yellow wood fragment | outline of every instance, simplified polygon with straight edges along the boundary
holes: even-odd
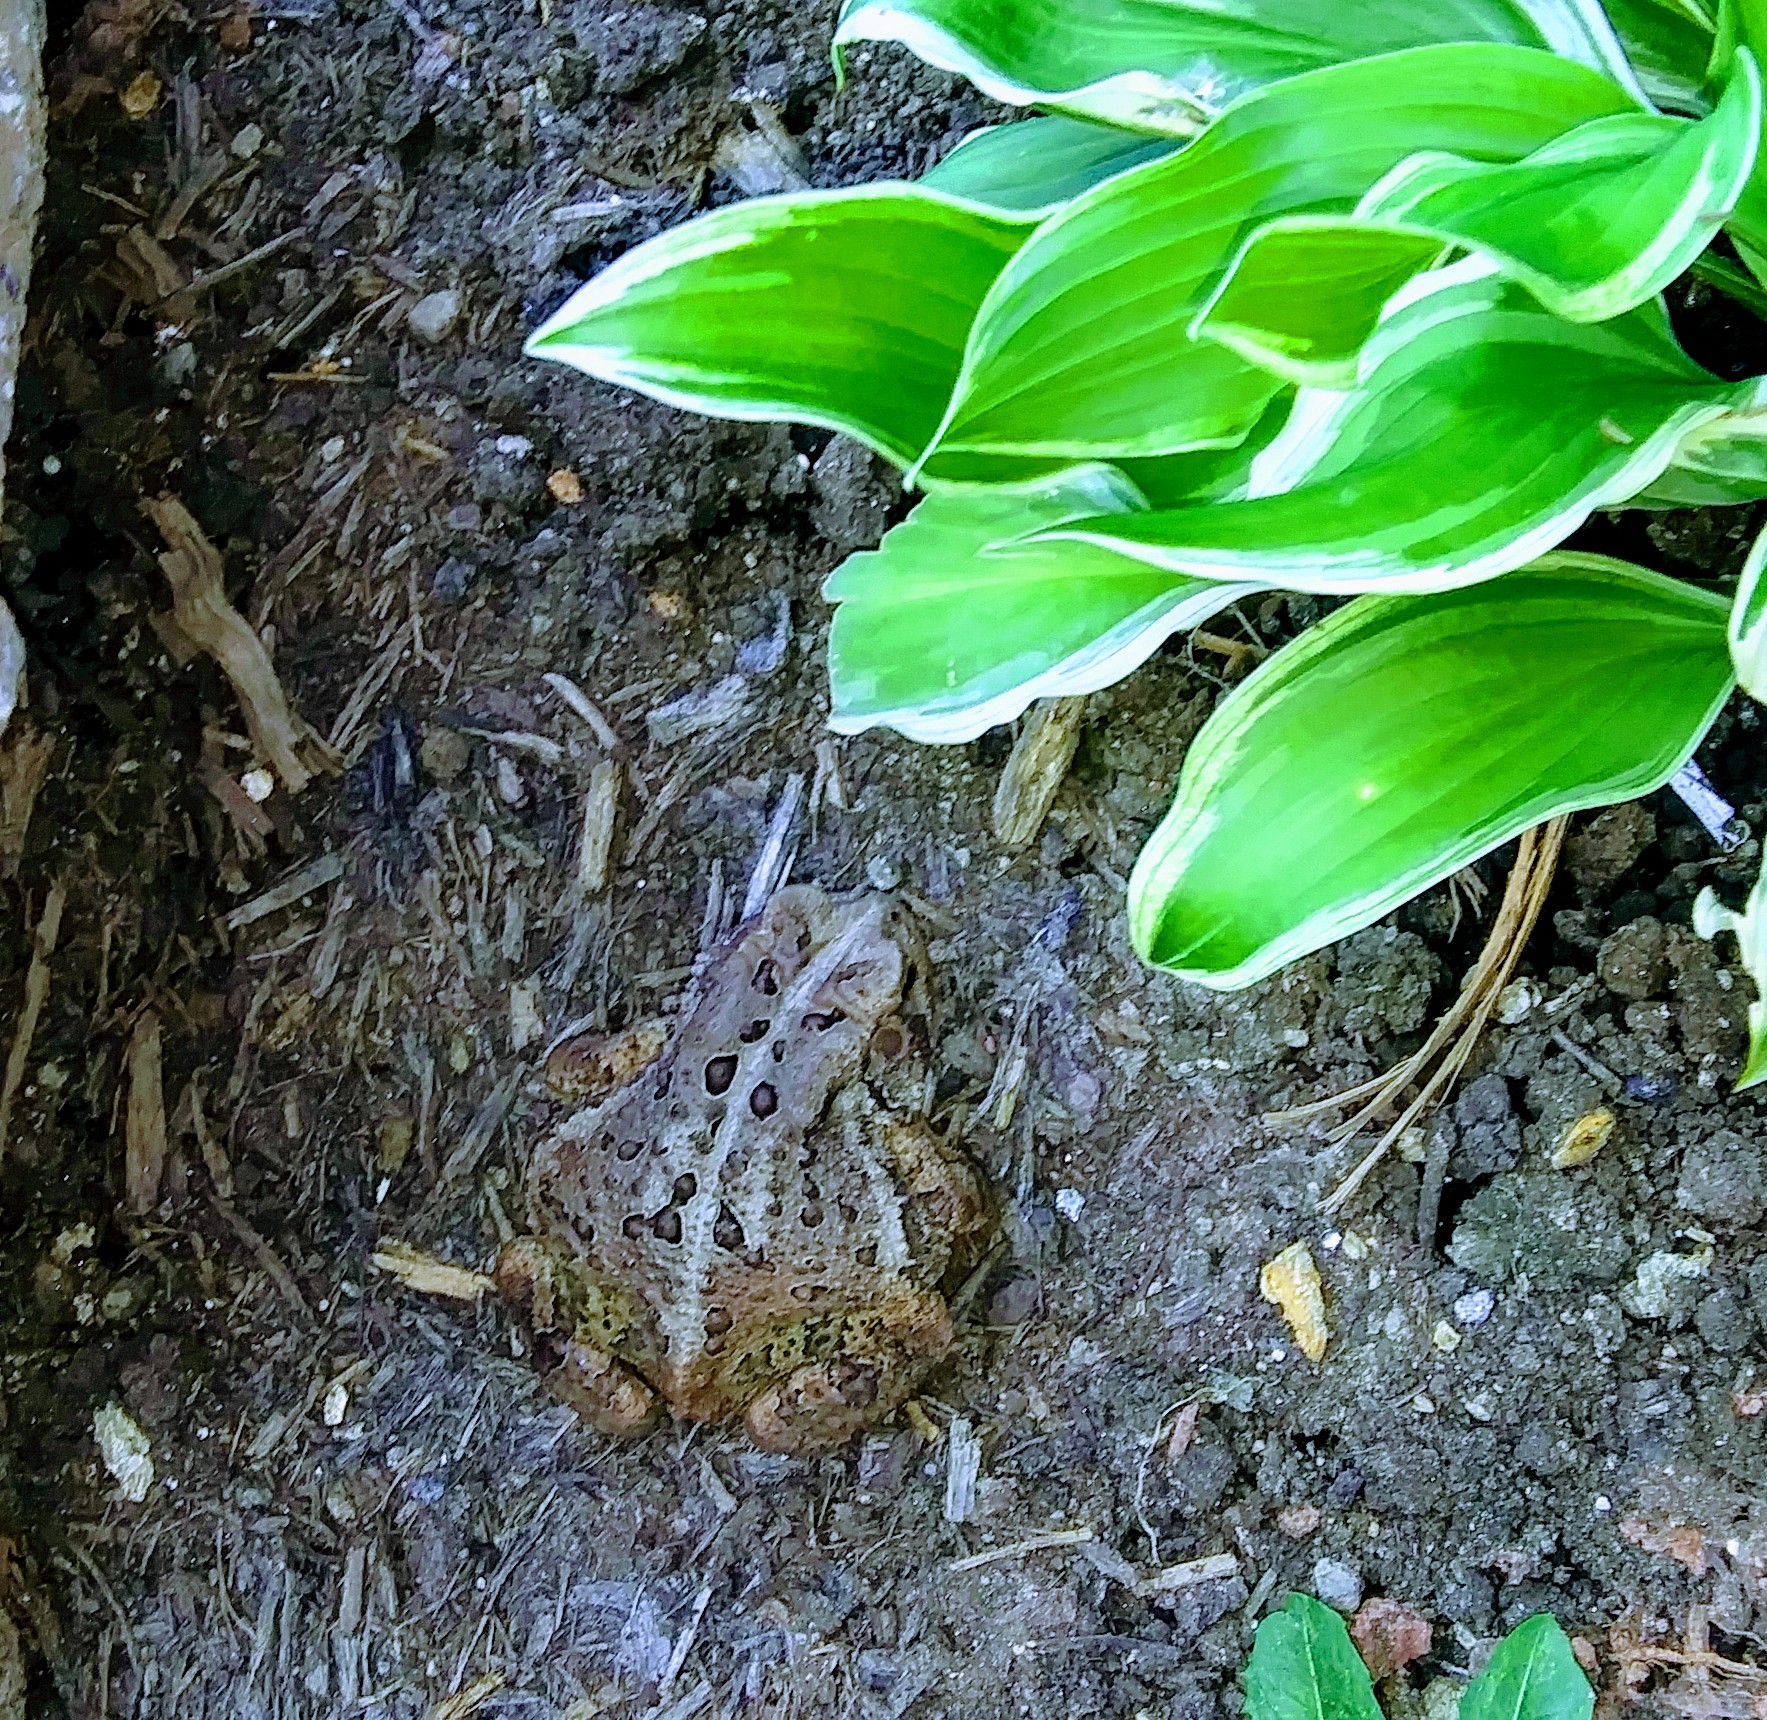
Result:
[[[1259,1276],[1262,1297],[1279,1308],[1302,1352],[1315,1364],[1322,1360],[1329,1339],[1319,1270],[1305,1241],[1294,1243],[1264,1265]]]
[[[1576,1168],[1591,1161],[1612,1136],[1616,1125],[1616,1117],[1612,1110],[1602,1106],[1577,1118],[1568,1126],[1551,1158],[1553,1168],[1561,1169]]]
[[[494,1285],[488,1275],[450,1264],[429,1253],[399,1241],[386,1241],[379,1246],[371,1257],[373,1266],[395,1277],[407,1288],[423,1294],[474,1302]]]

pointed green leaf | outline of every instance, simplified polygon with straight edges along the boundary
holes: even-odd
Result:
[[[577,291],[530,336],[525,350],[676,405],[717,417],[811,423],[846,432],[903,465],[924,446],[944,410],[971,321],[989,286],[1030,229],[1023,221],[1003,218],[913,186],[887,185],[755,199],[704,215],[629,251]]]
[[[1147,961],[1216,988],[1240,988],[1364,926],[1531,825],[1558,814],[1640,795],[1665,782],[1689,755],[1732,687],[1722,600],[1683,583],[1600,557],[1562,553],[1481,586],[1418,597],[1365,597],[1345,606],[1273,656],[1224,699],[1189,749],[1172,809],[1143,850],[1130,881],[1129,908],[1134,942]]]
[[[1693,911],[1693,928],[1701,938],[1712,939],[1724,931],[1736,936],[1740,960],[1755,985],[1756,997],[1749,1004],[1748,1019],[1750,1040],[1747,1058],[1734,1086],[1739,1090],[1757,1085],[1767,1077],[1767,865],[1762,866],[1741,913],[1725,908],[1710,885],[1702,889],[1695,901]]]
[[[1014,539],[1040,526],[1104,508],[1128,510],[1146,505],[1131,485],[1111,468],[1091,465],[1030,484],[953,489],[930,495],[872,551],[852,555],[828,580],[824,594],[838,605],[828,641],[834,729],[845,734],[882,724],[921,741],[965,741],[1020,714],[1034,699],[1093,691],[1129,673],[1174,631],[1193,627],[1255,587],[1176,579],[1079,544],[1015,545]]]
[[[1413,155],[1368,192],[1351,217],[1302,217],[1276,221],[1254,234],[1192,329],[1289,380],[1319,386],[1350,386],[1357,351],[1397,287],[1452,245],[1483,254],[1559,316],[1579,322],[1611,319],[1656,296],[1700,256],[1740,195],[1755,161],[1761,122],[1760,75],[1750,52],[1738,53],[1726,95],[1713,115],[1698,124],[1659,115],[1615,115],[1588,122],[1514,164],[1484,164],[1440,152]]]
[[[1550,1614],[1536,1614],[1514,1628],[1495,1649],[1484,1671],[1470,1684],[1460,1700],[1459,1720],[1589,1720],[1595,1697],[1564,1632]]]
[[[936,478],[945,453],[1005,453],[1072,458],[1146,456],[1236,442],[1264,409],[1276,382],[1222,346],[1190,340],[1188,327],[1241,242],[1263,221],[1284,214],[1347,212],[1380,176],[1422,148],[1441,149],[1479,160],[1516,160],[1586,119],[1631,109],[1631,101],[1610,81],[1568,61],[1519,48],[1454,45],[1421,49],[1308,74],[1246,97],[1183,153],[1127,172],[1070,203],[1040,226],[991,289],[970,338],[955,396],[925,472]]]
[[[1366,196],[1357,213],[1399,223],[1491,257],[1560,317],[1591,322],[1620,314],[1662,290],[1701,253],[1734,207],[1755,164],[1762,121],[1761,75],[1752,52],[1737,52],[1724,96],[1710,117],[1696,124],[1644,114],[1605,117],[1574,129],[1514,165],[1476,164],[1441,154],[1413,157]]]
[[[1301,393],[1286,431],[1256,463],[1248,498],[1066,525],[1043,534],[1089,542],[1190,577],[1261,581],[1302,591],[1440,590],[1504,573],[1560,542],[1595,509],[1625,501],[1663,470],[1686,431],[1750,397],[1753,384],[1724,384],[1682,355],[1655,303],[1602,325],[1565,324],[1475,258],[1421,279],[1364,347],[1361,385],[1348,394]]]
[[[1631,85],[1633,75],[1602,9],[1590,0],[1238,0],[845,0],[834,37],[837,50],[862,39],[899,41],[927,63],[963,75],[994,99],[1015,105],[1036,104],[1143,131],[1189,136],[1245,91],[1320,67],[1438,42],[1501,43],[1548,50]]]
[[[1266,1617],[1257,1627],[1253,1649],[1242,1675],[1246,1720],[1382,1720],[1369,1675],[1340,1616],[1314,1598],[1300,1593],[1291,1593],[1282,1609]]]
[[[988,127],[969,135],[916,183],[1007,215],[1043,215],[1129,168],[1170,155],[1180,145],[1170,139],[1143,135],[1062,116],[1042,116],[1015,123]]]
[[[1748,555],[1732,602],[1728,630],[1730,653],[1739,684],[1755,699],[1767,704],[1767,530],[1758,535]]]

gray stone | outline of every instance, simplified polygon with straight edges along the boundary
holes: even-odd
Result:
[[[430,345],[441,344],[452,332],[462,312],[462,296],[457,289],[447,288],[428,293],[412,307],[407,316],[407,322],[413,334]]]
[[[1526,1276],[1537,1288],[1565,1288],[1579,1280],[1612,1281],[1628,1267],[1631,1252],[1619,1215],[1610,1198],[1592,1183],[1579,1184],[1557,1172],[1512,1172],[1497,1177],[1463,1207],[1447,1252],[1454,1264],[1488,1284]]]
[[[1363,1578],[1356,1568],[1337,1560],[1322,1558],[1315,1563],[1312,1574],[1314,1592],[1318,1599],[1340,1613],[1351,1614],[1360,1606],[1364,1589]]]
[[[1704,1341],[1720,1354],[1736,1354],[1747,1348],[1754,1337],[1755,1323],[1749,1310],[1735,1294],[1726,1288],[1719,1288],[1704,1298],[1695,1313],[1695,1326]]]

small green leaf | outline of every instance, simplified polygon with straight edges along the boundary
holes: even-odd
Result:
[[[1253,1650],[1242,1675],[1246,1720],[1382,1720],[1369,1675],[1340,1616],[1314,1598],[1300,1593],[1291,1593],[1282,1609],[1266,1617],[1256,1628]]]
[[[1356,352],[1398,286],[1453,245],[1480,254],[1525,286],[1555,315],[1577,322],[1608,320],[1654,297],[1698,259],[1741,194],[1754,164],[1761,127],[1760,75],[1751,53],[1742,50],[1719,108],[1700,124],[1643,113],[1602,117],[1575,129],[1514,164],[1488,164],[1434,151],[1405,160],[1365,195],[1351,217],[1293,217],[1273,222],[1253,235],[1192,329],[1291,381],[1319,386],[1350,386]]]
[[[1170,155],[1180,145],[1167,138],[1156,138],[1061,116],[1044,116],[1004,125],[990,126],[969,135],[916,183],[1006,215],[1045,215],[1080,194],[1130,168]]]
[[[1732,601],[1728,629],[1730,653],[1739,685],[1755,699],[1767,704],[1767,530],[1758,535],[1748,554]]]
[[[1247,90],[1322,67],[1438,42],[1497,43],[1549,50],[1636,89],[1632,71],[1605,15],[1591,0],[1256,0],[845,0],[834,36],[836,50],[861,39],[898,41],[931,65],[963,75],[994,99],[1015,105],[1035,104],[1143,131],[1189,136]]]
[[[1767,864],[1760,870],[1741,913],[1723,906],[1711,886],[1703,888],[1694,902],[1692,927],[1701,938],[1712,939],[1724,931],[1736,936],[1739,958],[1755,985],[1756,996],[1749,1006],[1748,1019],[1750,1039],[1746,1062],[1734,1085],[1739,1091],[1756,1085],[1767,1078]]]
[[[1513,161],[1589,118],[1634,110],[1631,99],[1610,81],[1571,62],[1516,47],[1447,45],[1329,68],[1262,90],[1235,106],[1189,149],[1120,175],[1071,202],[1041,225],[993,286],[974,326],[949,412],[923,470],[936,479],[947,455],[1007,454],[1075,460],[1148,456],[1237,442],[1265,408],[1277,381],[1218,344],[1191,340],[1189,326],[1240,243],[1267,219],[1286,214],[1348,213],[1370,185],[1419,149],[1439,149],[1477,160]]]
[[[1348,394],[1300,394],[1287,430],[1256,462],[1247,498],[1067,525],[1042,535],[1080,539],[1189,577],[1260,581],[1302,591],[1439,590],[1506,572],[1561,541],[1595,509],[1627,500],[1664,469],[1687,430],[1752,398],[1755,384],[1724,384],[1682,355],[1654,303],[1603,325],[1567,325],[1475,258],[1420,279],[1364,348],[1360,386]]]
[[[1136,668],[1171,632],[1195,626],[1256,587],[1177,579],[1078,544],[1017,545],[1014,540],[1029,530],[1103,508],[1127,510],[1145,506],[1134,487],[1111,468],[1091,465],[1028,484],[951,489],[930,495],[873,550],[853,555],[828,579],[824,594],[838,605],[828,641],[834,729],[847,734],[880,724],[922,741],[965,741],[1021,713],[1034,699],[1096,690]]]
[[[1361,597],[1265,661],[1218,706],[1186,756],[1174,804],[1138,859],[1128,891],[1132,938],[1147,961],[1215,988],[1240,988],[1364,926],[1528,827],[1558,814],[1640,795],[1664,783],[1690,754],[1732,687],[1722,599],[1682,583],[1602,557],[1563,553],[1479,586],[1420,597]]]
[[[971,321],[991,283],[1030,230],[1022,219],[1006,219],[915,186],[887,185],[755,199],[701,216],[628,252],[582,287],[529,337],[525,350],[711,417],[806,422],[846,432],[904,466],[925,445],[945,408]]]
[[[1468,1687],[1461,1699],[1459,1720],[1588,1720],[1593,1708],[1594,1694],[1561,1627],[1550,1614],[1532,1616],[1512,1630],[1495,1649],[1485,1669]]]

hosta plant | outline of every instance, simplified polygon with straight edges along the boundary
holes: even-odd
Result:
[[[714,210],[623,255],[533,333],[528,350],[703,414],[819,425],[858,439],[898,468],[917,505],[876,549],[851,556],[829,579],[832,723],[845,732],[883,724],[919,741],[965,741],[1047,696],[1095,691],[1133,670],[1167,637],[1254,593],[1293,592],[1346,600],[1224,698],[1185,759],[1174,803],[1133,870],[1128,913],[1147,960],[1213,987],[1241,987],[1365,924],[1541,819],[1654,790],[1686,761],[1737,681],[1767,683],[1756,599],[1560,546],[1597,510],[1740,502],[1767,496],[1767,379],[1725,380],[1690,359],[1671,328],[1662,294],[1690,268],[1756,304],[1767,252],[1757,0],[1380,0],[846,0],[835,44],[890,38],[1003,101],[1043,112],[968,137],[919,180],[766,197]]]
[[[1260,1623],[1243,1677],[1246,1720],[1383,1720],[1370,1677],[1339,1615],[1310,1597],[1292,1593],[1284,1607]],[[1515,1627],[1495,1648],[1484,1669],[1459,1696],[1458,1720],[1590,1720],[1594,1695],[1561,1628],[1549,1614],[1536,1614]]]

